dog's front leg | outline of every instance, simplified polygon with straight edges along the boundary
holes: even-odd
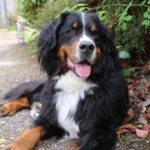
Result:
[[[85,131],[83,136],[80,141],[80,148],[81,146],[80,150],[111,150],[113,149],[115,145],[117,140],[117,136],[115,128],[110,125],[111,126],[107,126],[103,128],[99,126],[100,127],[91,128],[87,130],[89,131]]]
[[[25,131],[22,135],[17,138],[13,143],[8,145],[1,150],[31,150],[40,142],[41,138],[45,136],[46,135],[46,131],[44,127],[40,126],[35,126],[37,127],[30,128],[26,130]]]

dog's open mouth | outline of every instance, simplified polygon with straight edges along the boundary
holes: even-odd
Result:
[[[82,78],[86,78],[90,75],[91,71],[91,66],[86,60],[81,62],[77,64],[76,64],[71,61],[69,57],[68,56],[68,60],[67,63],[70,69],[75,72],[78,76]]]

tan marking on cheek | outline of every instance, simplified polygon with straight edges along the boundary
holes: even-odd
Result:
[[[73,25],[74,28],[77,28],[78,27],[78,23],[76,22],[74,22]]]
[[[100,48],[96,47],[96,56],[93,62],[93,64],[97,63],[98,59],[101,58],[101,52]]]
[[[90,30],[93,32],[94,30],[95,32],[95,26],[93,26],[95,25],[91,26]]]
[[[77,50],[77,48],[78,42],[75,42],[70,45],[65,45],[61,46],[59,50],[58,55],[57,55],[63,67],[67,69],[66,70],[68,69],[67,61],[65,57],[66,57],[66,55],[74,62],[78,61],[77,60],[76,56]]]
[[[77,60],[76,56],[77,52],[77,50],[78,42],[75,42],[71,44],[70,48],[66,49],[66,52],[69,58],[74,62],[78,61]]]

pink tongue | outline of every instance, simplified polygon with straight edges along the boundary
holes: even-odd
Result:
[[[75,67],[76,72],[78,76],[82,78],[86,78],[90,75],[91,71],[91,66],[87,64],[74,64],[68,57],[68,65],[71,67]]]
[[[91,66],[87,64],[77,64],[76,67],[76,72],[78,75],[79,76],[83,78],[86,78],[90,75],[91,71]]]

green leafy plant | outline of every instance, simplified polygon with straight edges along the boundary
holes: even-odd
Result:
[[[146,9],[148,10],[144,12],[143,17],[144,17],[142,22],[141,25],[145,26],[146,30],[150,25],[150,6]],[[149,2],[150,4],[150,1]]]
[[[125,69],[124,68],[123,73],[125,77],[129,77],[133,71],[134,72],[135,72],[135,68],[128,68],[130,69]]]
[[[102,1],[98,3],[96,7],[90,8],[88,9],[89,13],[91,11],[96,11],[99,17],[110,29],[114,38],[115,44],[120,46],[119,51],[125,51],[129,53],[134,57],[138,57],[137,61],[141,63],[143,63],[142,59],[141,54],[145,53],[144,49],[144,45],[145,41],[143,40],[143,36],[150,31],[149,26],[150,28],[150,0],[138,0],[140,1],[132,0],[118,0],[120,1],[113,0],[109,1],[103,0]]]
[[[110,0],[112,1],[103,0],[99,1],[95,0],[54,0],[51,2],[48,0],[42,1],[42,4],[40,0],[15,0],[21,2],[23,6],[21,8],[24,15],[31,23],[32,27],[36,28],[37,30],[41,30],[45,25],[51,22],[59,17],[61,13],[68,11],[68,12],[72,12],[76,11],[81,12],[83,11],[88,12],[96,12],[101,20],[106,24],[110,30],[114,39],[116,45],[120,46],[119,51],[125,51],[129,53],[133,58],[138,56],[138,62],[143,63],[142,54],[146,54],[144,47],[146,42],[143,38],[144,35],[149,33],[150,29],[150,0]],[[147,54],[146,57],[150,59]]]
[[[31,23],[34,23],[34,20],[37,19],[36,16],[38,12],[38,9],[44,6],[44,4],[49,0],[16,0],[16,4],[19,11],[20,13],[21,11],[21,15]]]

